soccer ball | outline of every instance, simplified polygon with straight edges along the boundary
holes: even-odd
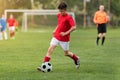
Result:
[[[41,67],[41,71],[46,72],[51,72],[52,70],[52,64],[49,62],[44,62],[46,63],[42,63]]]

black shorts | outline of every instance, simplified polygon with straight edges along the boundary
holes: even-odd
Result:
[[[98,35],[100,33],[106,33],[107,32],[106,28],[106,24],[104,23],[102,24],[98,24],[98,29],[97,27],[98,31]]]

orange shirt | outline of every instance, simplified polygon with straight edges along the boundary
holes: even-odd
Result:
[[[15,20],[14,26],[17,27],[18,27],[18,21]]]
[[[104,12],[98,11],[97,11],[94,16],[94,21],[93,19],[94,23],[100,24],[105,23],[109,22],[108,21],[108,20],[106,12],[102,11]]]

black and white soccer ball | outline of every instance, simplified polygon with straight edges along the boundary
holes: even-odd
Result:
[[[42,63],[41,67],[41,71],[46,72],[51,72],[52,70],[52,64],[49,62],[44,62],[46,63]]]

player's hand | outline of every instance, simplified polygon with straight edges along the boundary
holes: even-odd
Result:
[[[67,34],[65,32],[61,32],[60,34],[61,36],[65,36]]]
[[[93,23],[98,24],[98,22],[96,21]]]
[[[55,34],[55,31],[53,31],[53,34]]]
[[[96,24],[96,28],[98,28],[98,24]]]

